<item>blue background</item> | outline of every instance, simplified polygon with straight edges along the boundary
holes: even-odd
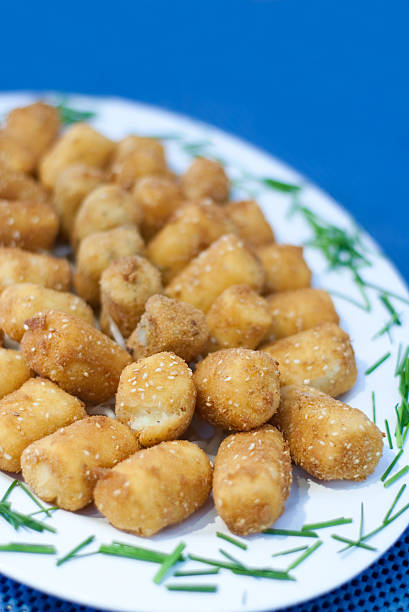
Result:
[[[371,232],[409,281],[409,260],[407,253],[409,216],[408,145],[409,128],[408,39],[409,0],[212,0],[147,0],[104,2],[19,2],[3,0],[1,13],[0,62],[0,90],[50,89],[93,94],[115,94],[153,103],[205,120],[243,137],[273,153],[304,173],[334,196]]]

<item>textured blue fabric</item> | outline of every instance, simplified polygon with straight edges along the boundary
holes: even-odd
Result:
[[[396,544],[376,563],[350,582],[324,596],[303,604],[286,609],[286,612],[320,612],[326,610],[330,612],[381,612],[387,610],[391,612],[406,612],[409,608],[409,528]],[[0,576],[0,612],[101,612],[90,608],[73,604],[59,600],[22,585],[10,579]]]

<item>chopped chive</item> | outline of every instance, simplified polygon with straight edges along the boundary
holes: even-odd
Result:
[[[210,575],[214,575],[219,573],[220,572],[220,568],[212,568],[207,570],[203,569],[204,570],[178,571],[174,572],[173,577],[184,577],[193,576]]]
[[[403,484],[395,497],[395,498],[391,506],[385,516],[382,522],[387,523],[389,518],[393,511],[396,505],[404,491],[406,487],[406,484]]]
[[[305,537],[318,538],[318,534],[311,531],[279,529],[270,528],[263,531],[263,533],[270,535],[282,535],[300,537]]]
[[[14,488],[19,485],[19,481],[15,479],[10,485],[2,498],[0,503],[6,502],[6,501]]]
[[[50,545],[33,544],[21,543],[11,543],[6,545],[0,545],[0,551],[5,552],[20,552],[24,553],[45,554],[55,554],[56,550],[54,546]]]
[[[368,307],[367,303],[363,304],[360,303],[352,298],[341,293],[337,291],[331,289],[329,292],[331,294],[350,303],[368,313],[370,309]]]
[[[180,542],[176,547],[163,561],[159,569],[152,580],[156,584],[160,584],[166,574],[170,569],[174,565],[178,562],[181,553],[186,545],[184,542]]]
[[[231,563],[227,563],[222,561],[206,558],[192,554],[189,554],[188,557],[192,560],[193,560],[210,565],[221,568],[232,570],[238,567],[236,564]]]
[[[58,510],[60,509],[59,506],[51,506],[53,507],[45,508],[43,510],[39,510],[31,513],[27,516],[35,516],[35,515],[49,512],[53,512]]]
[[[52,517],[48,509],[44,507],[34,495],[27,488],[22,482],[19,482],[19,488],[21,488],[26,494],[41,510],[41,511],[46,513],[48,517]]]
[[[387,525],[388,525],[396,519],[402,514],[409,508],[409,504],[406,504],[403,508],[394,515],[389,517],[387,523],[384,524]]]
[[[284,556],[290,554],[308,549],[308,545],[304,545],[304,546],[297,547],[276,553],[272,554],[272,557]]]
[[[359,539],[360,541],[362,537],[363,536],[364,520],[364,507],[363,502],[361,502],[360,517],[359,537]]]
[[[52,533],[56,533],[56,530],[52,527],[27,515],[22,514],[11,509],[10,503],[6,501],[7,502],[0,502],[0,516],[3,518],[13,526],[16,531],[21,527],[23,527],[37,531],[37,532],[48,531]]]
[[[384,289],[381,287],[375,284],[365,281],[365,285],[368,287],[376,290],[383,294],[401,301],[409,305],[409,300],[391,291]]]
[[[367,550],[376,551],[377,549],[369,545],[363,543],[361,540],[355,541],[348,538],[343,537],[333,534],[331,537],[336,540],[344,543],[348,543],[351,546],[362,548]],[[343,549],[337,552],[341,552],[346,549]]]
[[[144,548],[118,544],[106,545],[102,544],[99,549],[99,553],[105,554],[124,557],[161,564],[168,555],[160,552]]]
[[[244,568],[236,567],[231,571],[235,574],[243,575],[247,576],[268,578],[278,580],[293,581],[296,579],[289,575],[287,571],[274,570],[267,568]]]
[[[376,423],[376,410],[375,397],[375,393],[373,390],[371,395],[372,399],[372,403],[373,421],[375,425]]]
[[[387,477],[394,467],[403,453],[403,449],[401,449],[390,464],[382,475],[381,478],[382,483]]]
[[[69,125],[73,123],[85,121],[91,119],[96,116],[96,113],[92,111],[82,111],[71,108],[63,101],[55,106],[59,113],[61,122],[64,126]]]
[[[286,182],[280,181],[270,178],[261,178],[260,181],[261,183],[270,188],[286,193],[295,193],[301,190],[300,186],[294,184],[290,184]]]
[[[73,549],[63,557],[57,560],[56,565],[59,566],[76,556],[77,551],[78,552],[95,540],[95,536],[93,535],[92,535],[79,544]]]
[[[369,375],[370,374],[375,370],[391,356],[391,354],[392,353],[388,352],[376,362],[365,371],[365,375]]]
[[[393,484],[404,475],[409,471],[409,465],[406,465],[393,476],[384,482],[384,487],[388,487]]]
[[[175,584],[167,584],[166,586],[167,590],[172,591],[194,592],[211,593],[217,592],[217,585],[194,585],[188,584],[184,585],[180,584],[181,585]]]
[[[302,527],[302,531],[304,530],[309,531],[313,531],[319,529],[340,525],[353,523],[353,518],[346,518],[342,517],[324,522],[306,524]]]
[[[229,535],[217,531],[216,533],[217,537],[218,537],[225,540],[230,543],[244,550],[247,550],[247,544],[246,544],[235,538]]]
[[[311,546],[296,559],[293,563],[288,566],[287,571],[288,572],[296,567],[300,564],[317,549],[322,545],[322,542],[323,541],[319,540]]]
[[[400,343],[398,348],[398,352],[396,366],[394,374],[395,378],[399,373],[400,367],[400,360],[402,348],[402,343]]]
[[[220,548],[219,551],[219,552],[233,563],[240,567],[246,567],[244,564],[232,555]]]
[[[385,425],[387,437],[390,449],[393,449],[392,439],[391,436],[389,426],[387,419],[385,419]]]

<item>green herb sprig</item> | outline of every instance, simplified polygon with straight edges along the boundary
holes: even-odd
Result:
[[[95,540],[95,537],[96,536],[92,535],[90,536],[75,547],[63,557],[57,560],[56,565],[59,566],[76,557],[78,552],[83,549]]]
[[[70,125],[74,123],[87,121],[95,117],[96,113],[92,111],[82,111],[68,106],[65,101],[61,101],[56,107],[59,113],[61,122],[64,126]]]
[[[39,532],[47,531],[52,533],[56,533],[56,529],[44,523],[33,518],[32,515],[23,514],[12,509],[11,504],[8,500],[13,490],[17,487],[21,488],[40,509],[40,512],[46,513],[49,517],[51,510],[44,507],[41,504],[23,484],[17,480],[14,480],[10,485],[0,501],[0,516],[10,524],[11,524],[16,531],[21,528],[25,528]]]

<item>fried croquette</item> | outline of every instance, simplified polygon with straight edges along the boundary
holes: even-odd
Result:
[[[267,304],[272,316],[271,335],[271,339],[280,339],[311,328],[326,322],[339,323],[339,317],[336,311],[330,295],[322,289],[305,288],[291,291],[278,292],[266,297]]]
[[[199,509],[209,497],[212,479],[212,467],[206,453],[192,442],[181,440],[164,442],[150,448],[139,451],[106,473],[98,481],[94,491],[95,504],[100,511],[116,528],[135,533],[148,538],[167,526],[179,523]]]
[[[78,317],[92,325],[94,321],[93,311],[81,298],[71,293],[53,290],[31,283],[17,283],[5,289],[0,297],[0,326],[12,340],[20,342],[25,330],[25,321],[49,310],[55,310]]]
[[[222,208],[215,204],[208,203],[193,203],[182,206],[177,210],[169,221],[155,236],[147,246],[147,257],[161,270],[165,284],[169,283],[190,261],[224,234],[230,233],[235,229],[226,216]]]
[[[4,397],[0,401],[0,469],[17,472],[21,469],[20,462],[23,451],[33,442],[56,431],[61,427],[68,425],[87,416],[83,404],[79,399],[68,394],[51,381],[40,378],[30,378],[17,390]]]
[[[253,431],[230,435],[221,443],[215,460],[213,484],[213,493],[216,510],[231,531],[240,535],[247,535],[261,532],[272,525],[283,513],[285,503],[289,495],[292,478],[290,453],[281,433],[275,427],[265,426]]]
[[[186,268],[171,281],[165,291],[167,296],[189,303],[202,310],[206,313],[217,297],[228,287],[239,284],[246,284],[258,292],[262,287],[264,280],[264,272],[259,260],[245,247],[242,240],[231,234],[223,236],[216,241],[206,250],[189,263]]]
[[[245,200],[243,201],[230,202],[223,207],[223,209],[227,215],[232,221],[236,227],[241,238],[248,244],[255,247],[274,242],[274,234],[261,209],[257,203],[253,200]]]
[[[15,201],[17,200],[22,201],[45,202],[48,200],[48,195],[45,189],[34,179],[29,175],[9,169],[0,165],[0,199]]]
[[[128,427],[113,419],[100,415],[85,418],[37,441],[30,444],[22,454],[21,463],[24,479],[37,495],[45,501],[55,503],[61,508],[72,511],[79,510],[91,502],[96,481],[103,468],[110,468],[138,450],[139,446],[135,437]]]
[[[54,209],[50,205],[45,202],[37,201],[13,201],[0,199],[0,245],[6,247],[20,247],[31,251],[52,249],[58,232],[59,223],[58,217]]]
[[[51,379],[66,391],[77,396],[85,402],[100,403],[112,397],[116,392],[121,372],[131,359],[128,353],[104,334],[88,323],[74,316],[52,310],[28,320],[26,324],[28,328],[21,339],[21,347],[27,363],[37,374]]]
[[[52,144],[57,137],[61,124],[58,108],[40,101],[23,107],[13,109],[6,117],[5,126],[5,133],[32,153],[36,161],[43,155]]]
[[[230,186],[228,178],[223,167],[219,162],[209,159],[201,157],[197,157],[193,162],[181,179],[181,186],[185,195],[188,199],[195,200],[203,198],[210,198],[216,202],[225,202],[228,198]]]
[[[202,361],[198,363],[193,379],[197,389],[197,408],[200,416],[211,423],[232,431],[247,431],[266,423],[277,410],[280,396],[280,385],[278,365],[276,361],[270,357],[266,359],[266,353],[240,348],[220,350],[210,354]]]
[[[110,336],[110,318],[115,323],[124,338],[128,338],[137,325],[143,313],[147,300],[152,296],[162,291],[161,273],[145,258],[137,255],[133,255],[119,259],[113,263],[102,273],[100,282],[101,302],[102,307],[100,321],[102,330]]]
[[[311,272],[303,257],[303,248],[298,246],[283,244],[278,244],[272,243],[267,245],[263,245],[257,248],[256,252],[260,259],[265,272],[265,293],[271,293],[277,291],[284,291],[302,288],[309,287],[311,283]]]
[[[281,385],[303,384],[311,386],[335,397],[351,389],[355,383],[357,375],[357,370],[354,352],[348,335],[336,323],[324,323],[313,328],[282,339],[261,348],[279,362]]]
[[[32,253],[19,248],[14,248],[0,247],[0,293],[7,287],[16,283],[20,283],[29,282],[60,291],[69,291],[71,284],[71,272],[69,262],[65,259],[43,254]]]
[[[167,170],[164,147],[161,143],[153,138],[141,137],[134,135],[129,135],[117,144],[111,167],[111,172],[113,180],[125,189],[131,189],[138,178],[148,175],[159,175],[166,174]]]
[[[165,224],[174,211],[178,208],[182,200],[182,193],[176,181],[166,176],[156,175],[158,176],[146,176],[142,177],[136,181],[133,191],[133,196],[137,204],[141,209],[143,213],[143,217],[141,227],[142,234],[145,240],[150,240]]]
[[[362,481],[374,471],[382,455],[382,434],[376,426],[364,413],[313,388],[306,386],[291,385],[281,389],[281,401],[279,409],[273,418],[273,422],[279,427],[288,443],[293,461],[319,480],[336,480],[341,479]]]
[[[25,173],[32,173],[36,165],[36,159],[33,153],[9,135],[4,130],[0,130],[0,166],[13,171]]]
[[[170,352],[161,352],[131,364],[124,369],[121,375],[117,393],[115,411],[118,419],[129,426],[137,435],[142,446],[152,446],[162,441],[175,439],[181,436],[190,424],[195,407],[196,395],[196,389],[192,379],[192,372],[181,358]]]
[[[77,252],[76,267],[74,274],[74,286],[77,293],[90,304],[95,307],[100,304],[100,279],[103,272],[112,263],[122,257],[141,253],[144,248],[143,241],[136,227],[126,226],[100,232],[96,232],[86,237],[81,243]]]
[[[257,347],[270,330],[272,321],[272,316],[265,300],[252,289],[246,285],[233,285],[222,292],[213,303],[206,316],[206,320],[210,333],[209,350],[213,351],[225,348],[242,347],[253,349]]]
[[[23,355],[20,351],[4,348],[0,348],[0,399],[18,389],[22,386],[25,381],[29,379],[32,373],[25,360]]]
[[[189,363],[199,356],[205,348],[209,337],[209,332],[205,316],[202,311],[186,303],[159,295],[154,295],[145,303],[145,311],[135,329],[127,341],[127,347],[131,349],[135,360],[164,351],[171,351]]]

